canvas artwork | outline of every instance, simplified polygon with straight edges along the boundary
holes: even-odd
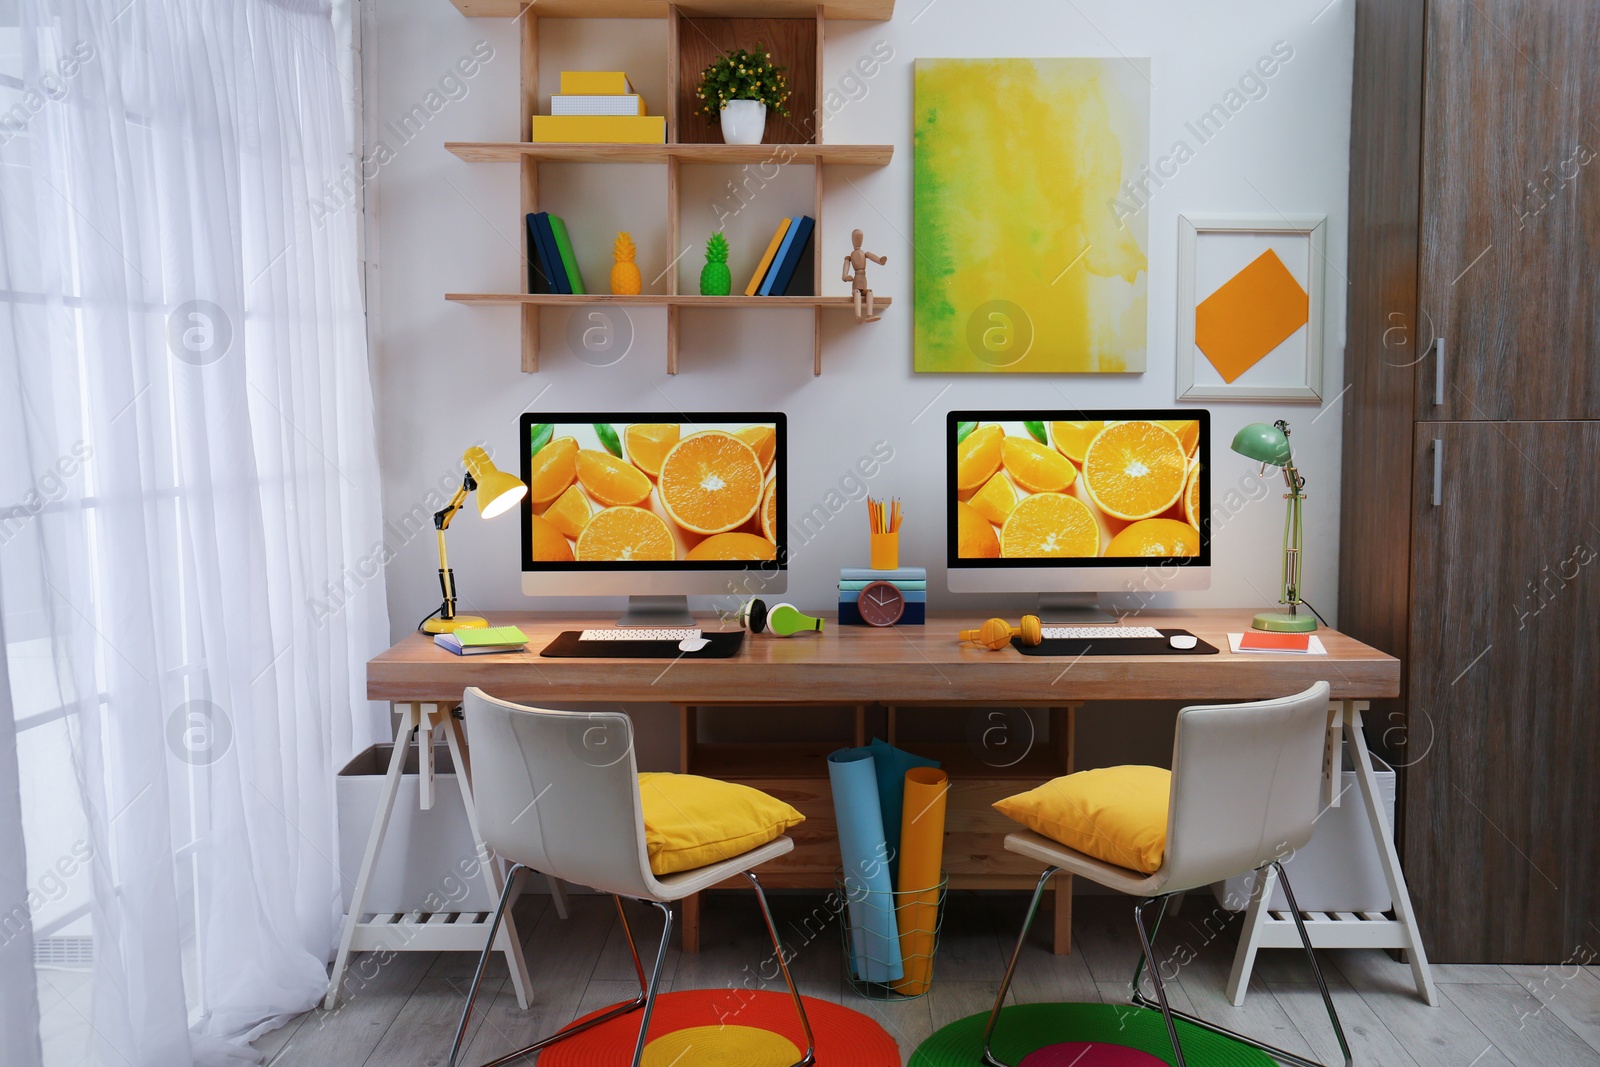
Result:
[[[1149,60],[1118,58],[1054,58],[1050,59],[921,59],[915,66],[915,370],[926,372],[1097,373],[1143,372],[1146,363],[1148,199],[1133,195],[1148,175]]]

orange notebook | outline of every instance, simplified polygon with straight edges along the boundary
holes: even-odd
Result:
[[[748,296],[754,296],[760,287],[791,223],[791,218],[784,218],[778,226],[767,249],[744,292]]]
[[[1297,651],[1304,652],[1310,650],[1310,635],[1305,633],[1282,633],[1251,630],[1242,634],[1239,643],[1240,651]]]

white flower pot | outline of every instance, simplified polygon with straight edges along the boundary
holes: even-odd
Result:
[[[760,144],[764,135],[767,107],[763,101],[741,99],[728,101],[720,113],[721,128],[725,143],[747,145]]]

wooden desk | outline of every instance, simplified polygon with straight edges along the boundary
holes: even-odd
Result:
[[[706,706],[821,705],[856,708],[857,742],[861,742],[868,707],[887,707],[890,733],[918,708],[957,705],[1055,708],[1055,743],[1001,768],[953,751],[930,752],[952,771],[947,858],[953,887],[1031,888],[1039,869],[1002,849],[999,839],[1013,826],[987,807],[993,800],[1073,768],[1074,711],[1086,700],[1234,701],[1286,695],[1324,679],[1331,685],[1336,729],[1345,730],[1358,766],[1364,796],[1372,791],[1371,763],[1359,727],[1363,701],[1398,695],[1400,666],[1396,659],[1334,631],[1319,630],[1327,657],[1229,653],[1226,633],[1248,629],[1252,610],[1215,610],[1142,612],[1137,623],[1186,629],[1222,650],[1212,656],[1028,657],[1008,648],[997,652],[957,641],[957,631],[982,622],[974,616],[932,612],[926,626],[882,629],[828,625],[823,634],[781,639],[750,635],[738,656],[726,660],[541,659],[539,651],[561,631],[613,623],[591,615],[502,613],[491,616],[491,625],[518,624],[530,637],[529,653],[461,658],[436,647],[427,635],[410,635],[368,664],[368,696],[410,708],[404,719],[421,732],[447,725],[464,689],[475,685],[500,698],[526,703],[668,703],[681,708],[682,769],[748,782],[784,797],[808,815],[794,851],[762,878],[774,886],[828,886],[838,860],[823,757],[835,745],[701,746],[695,735],[695,710]],[[1366,939],[1410,950],[1422,988],[1426,966],[1389,829],[1375,794],[1365,799],[1397,904],[1397,918]],[[1056,951],[1070,946],[1070,880],[1062,876],[1056,896]],[[1251,950],[1275,942],[1254,934],[1280,920],[1257,908],[1250,917]],[[685,952],[696,948],[698,903],[685,902]],[[353,903],[346,929],[362,926],[359,903]],[[380,812],[369,853],[375,854],[386,812]]]

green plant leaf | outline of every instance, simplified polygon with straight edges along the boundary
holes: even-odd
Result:
[[[601,442],[608,451],[617,458],[622,458],[622,450],[620,441],[616,431],[610,423],[596,423],[594,428]]]
[[[959,422],[957,425],[956,440],[957,444],[964,442],[965,440],[977,426],[978,422]]]
[[[1031,436],[1039,443],[1044,444],[1048,444],[1048,436],[1044,423],[1040,421],[1026,421],[1024,424]]]
[[[553,424],[535,424],[531,427],[530,436],[530,456],[536,455],[551,439],[553,435]]]

